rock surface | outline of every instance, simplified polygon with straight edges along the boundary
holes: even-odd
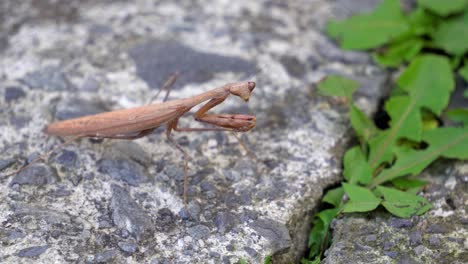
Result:
[[[468,263],[468,222],[466,201],[468,201],[468,163],[458,162],[439,161],[423,173],[419,178],[428,182],[428,186],[424,192],[424,196],[435,206],[426,214],[408,219],[400,219],[392,217],[388,213],[378,212],[373,213],[369,216],[361,215],[348,216],[333,222],[333,240],[332,245],[326,253],[326,259],[322,262],[327,264],[338,263]]]
[[[248,104],[236,99],[229,99],[212,111],[219,113],[251,113],[257,116],[257,128],[241,137],[257,156],[258,161],[252,160],[231,134],[218,132],[175,134],[175,139],[190,153],[188,205],[184,210],[182,199],[184,173],[181,153],[168,144],[161,128],[145,138],[123,143],[117,140],[78,140],[45,164],[37,164],[37,169],[8,178],[0,177],[0,233],[9,235],[2,239],[1,263],[18,263],[29,257],[40,263],[92,262],[146,263],[236,263],[242,259],[252,263],[260,263],[269,255],[275,263],[297,262],[304,255],[312,213],[326,187],[339,181],[342,154],[351,135],[344,105],[317,95],[314,84],[328,74],[339,74],[357,79],[363,86],[355,98],[365,112],[375,111],[377,100],[384,90],[387,74],[372,65],[365,53],[340,51],[322,32],[323,26],[339,7],[328,1],[291,1],[287,3],[271,1],[114,1],[22,1],[2,0],[0,23],[0,50],[2,61],[0,71],[0,173],[8,173],[36,155],[60,143],[58,138],[45,136],[42,132],[43,126],[55,120],[103,111],[145,105],[172,72],[178,71],[181,75],[169,99],[189,97],[232,81],[252,80],[258,83]],[[181,120],[181,126],[197,126],[189,115]],[[437,244],[437,236],[431,242]]]

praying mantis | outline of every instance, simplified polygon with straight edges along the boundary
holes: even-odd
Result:
[[[256,126],[256,116],[240,114],[206,114],[209,110],[220,104],[231,95],[237,96],[247,102],[256,85],[254,81],[247,81],[227,84],[192,97],[167,101],[169,89],[163,102],[144,106],[101,113],[55,122],[45,127],[44,132],[49,135],[58,136],[69,136],[73,138],[61,144],[58,148],[75,140],[83,137],[133,140],[146,136],[162,125],[166,125],[165,133],[168,141],[184,154],[184,186],[183,201],[185,208],[187,204],[187,190],[188,178],[187,171],[189,156],[182,146],[177,143],[172,136],[173,131],[199,132],[204,131],[222,131],[247,132]],[[188,112],[194,107],[206,102],[194,115],[196,121],[215,126],[210,128],[184,128],[178,127],[179,118]],[[177,75],[172,75],[162,88],[172,86]],[[20,169],[21,170],[33,163],[34,161]]]

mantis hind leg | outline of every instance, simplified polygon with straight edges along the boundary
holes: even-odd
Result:
[[[174,84],[176,81],[179,75],[178,71],[169,77],[163,85],[153,97],[149,100],[148,104],[150,104],[158,97],[162,90],[167,90],[166,93],[165,98],[164,96],[163,102],[167,101],[167,100],[172,89]]]
[[[173,128],[177,126],[178,119],[175,119],[169,123],[166,130],[166,134],[168,141],[172,144],[183,154],[184,158],[184,177],[183,196],[183,200],[184,208],[187,209],[187,197],[188,177],[188,162],[190,157],[187,151],[179,144],[175,141],[171,134]]]

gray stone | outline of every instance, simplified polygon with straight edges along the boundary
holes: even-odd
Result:
[[[170,40],[151,40],[131,48],[129,55],[134,60],[137,67],[137,73],[142,79],[146,81],[151,88],[157,88],[161,87],[169,76],[177,71],[182,74],[177,79],[176,87],[192,82],[199,83],[205,82],[213,78],[215,73],[230,72],[244,73],[246,76],[254,73],[256,68],[254,63],[248,61],[240,58],[220,55],[213,53],[200,52],[190,47],[178,42]],[[160,69],[155,72],[154,69]]]
[[[14,243],[15,240],[20,239],[26,236],[26,235],[23,231],[19,230],[6,230],[0,229],[0,241],[4,243]]]
[[[78,157],[76,153],[72,151],[68,150],[62,150],[60,154],[56,159],[57,162],[66,167],[71,167],[75,166]]]
[[[400,218],[392,217],[389,222],[389,225],[396,228],[409,228],[413,226],[413,224],[411,220],[410,219],[406,219]]]
[[[200,184],[200,188],[205,192],[212,191],[216,190],[216,188],[214,184],[210,182],[204,181]]]
[[[25,185],[31,185],[40,186],[57,182],[57,176],[55,171],[54,171],[48,166],[41,164],[35,164],[26,168],[14,176],[14,177],[10,182],[10,186],[13,186],[14,184]]]
[[[112,219],[114,223],[118,228],[125,229],[132,234],[132,236],[139,240],[152,235],[154,231],[154,226],[151,219],[147,214],[133,199],[127,191],[123,188],[119,186],[114,184],[112,187],[112,197],[110,207],[112,214]]]
[[[435,235],[431,235],[430,237],[429,235],[429,245],[431,245],[433,247],[439,247],[441,243],[440,239]]]
[[[219,259],[221,258],[221,254],[220,254],[216,252],[211,251],[210,250],[209,255],[212,259]]]
[[[387,251],[383,253],[385,254],[385,255],[390,257],[390,258],[394,259],[398,256],[398,252],[392,251]]]
[[[138,245],[132,242],[119,242],[118,245],[121,250],[126,253],[133,254],[135,252],[136,252]]]
[[[47,251],[47,249],[51,246],[47,245],[42,245],[44,246],[37,246],[26,248],[21,250],[16,254],[20,257],[33,258],[40,256],[42,254]]]
[[[113,179],[125,182],[132,186],[137,186],[141,183],[147,182],[149,180],[145,173],[145,168],[141,165],[137,163],[130,160],[120,159],[113,159],[111,160],[107,159],[103,159],[98,162],[98,172],[109,175]]]
[[[247,252],[251,257],[255,257],[258,253],[257,251],[252,248],[248,247],[245,247],[243,248],[245,252]]]
[[[423,245],[420,245],[416,247],[413,249],[414,254],[419,255],[420,255],[424,252],[425,248]]]
[[[231,231],[233,227],[234,227],[239,223],[239,219],[233,214],[229,212],[218,212],[215,217],[214,222],[219,232],[223,234]]]
[[[83,116],[96,114],[98,113],[105,112],[109,110],[102,104],[102,102],[95,99],[91,100],[87,100],[75,97],[66,97],[59,102],[56,107],[55,114],[55,118],[59,120],[63,120],[68,119],[75,118]]]
[[[414,231],[409,234],[410,239],[410,243],[412,246],[416,246],[421,244],[422,242],[422,235],[420,231]]]
[[[377,238],[376,235],[368,235],[365,239],[366,242],[372,242],[376,241]]]
[[[71,195],[72,192],[69,190],[65,188],[67,187],[62,186],[54,190],[49,192],[48,195],[54,197],[65,197]]]
[[[156,229],[161,230],[167,232],[175,227],[176,216],[175,216],[169,208],[163,208],[158,210],[158,213],[156,221]]]
[[[197,239],[201,239],[205,238],[210,235],[210,230],[207,226],[203,225],[199,224],[201,225],[198,225],[188,228],[187,231],[192,238],[199,240]]]
[[[94,92],[98,90],[100,85],[99,86],[99,82],[94,78],[90,77],[88,77],[84,82],[82,85],[81,89],[85,91]]]
[[[16,161],[13,159],[2,159],[4,160],[0,160],[0,171],[1,171],[6,168],[13,164]]]
[[[72,222],[72,219],[66,214],[55,210],[49,209],[44,208],[39,206],[31,206],[24,203],[20,203],[16,202],[18,203],[10,204],[14,212],[15,217],[16,217],[22,221],[24,220],[26,221],[32,217],[38,221],[42,221],[48,224],[48,225],[52,225],[68,223]],[[73,223],[76,224],[76,228],[80,227],[77,223]]]
[[[109,250],[102,252],[95,255],[94,261],[97,263],[106,263],[112,261],[117,255],[117,254],[116,250]]]
[[[43,89],[51,91],[58,91],[73,90],[74,86],[71,84],[66,76],[62,71],[62,67],[47,66],[39,70],[29,73],[24,76],[22,80],[29,88],[34,89]]]
[[[12,116],[9,121],[16,129],[20,129],[26,126],[31,121],[31,117],[29,116],[19,114],[16,115]]]
[[[286,69],[290,75],[294,76],[295,77],[300,78],[305,74],[306,70],[305,66],[297,57],[285,55],[280,58],[280,61]]]
[[[5,102],[9,103],[12,101],[14,101],[26,96],[26,93],[19,87],[12,86],[10,87],[6,87],[5,90],[4,98]]]
[[[269,240],[270,244],[273,249],[273,252],[278,253],[289,248],[291,245],[291,238],[288,231],[287,227],[283,224],[271,219],[259,219],[254,222],[249,224],[251,228],[252,228],[261,236],[268,240]]]
[[[442,234],[447,232],[446,228],[438,224],[432,224],[428,225],[425,231],[429,233]]]

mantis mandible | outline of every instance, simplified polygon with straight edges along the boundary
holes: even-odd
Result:
[[[248,81],[228,84],[188,98],[172,100],[140,107],[113,111],[70,119],[53,123],[44,128],[44,132],[50,135],[59,136],[73,136],[71,140],[67,141],[59,146],[60,147],[70,142],[83,137],[118,139],[126,139],[130,140],[143,137],[151,133],[157,128],[166,124],[166,134],[168,141],[183,153],[184,157],[184,187],[183,202],[185,207],[187,203],[187,183],[188,181],[187,170],[189,155],[172,137],[172,131],[222,131],[245,132],[250,130],[255,127],[256,121],[255,116],[239,114],[206,114],[210,109],[222,103],[225,99],[231,95],[237,96],[247,102],[255,86],[254,82]],[[206,102],[194,115],[196,121],[213,125],[213,128],[184,128],[178,127],[179,118],[196,106]],[[173,77],[172,83],[176,80]]]

